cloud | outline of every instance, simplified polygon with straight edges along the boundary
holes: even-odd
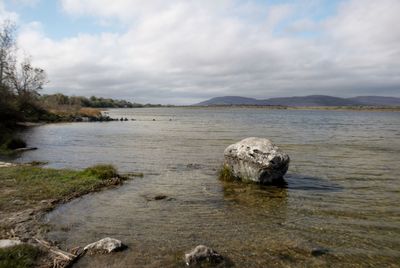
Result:
[[[3,1],[1,0],[0,1],[0,21],[2,22],[7,20],[17,22],[19,17],[17,13],[13,12],[7,10]]]
[[[311,16],[306,17],[308,10],[299,10],[300,5],[267,5],[256,2],[223,1],[135,0],[128,1],[84,0],[62,0],[61,4],[66,14],[76,17],[89,17],[100,22],[108,21],[125,25],[126,30],[120,32],[86,33],[59,40],[50,39],[43,30],[33,24],[23,26],[19,36],[19,46],[32,55],[34,62],[47,70],[50,81],[47,91],[62,91],[70,94],[87,95],[93,94],[106,96],[127,98],[142,102],[181,103],[189,104],[209,97],[225,95],[239,95],[264,98],[268,97],[313,94],[347,95],[383,94],[400,96],[400,58],[400,28],[400,2],[396,0],[361,0],[343,1],[336,13],[324,19],[317,20]],[[312,36],[302,36],[303,32],[314,32]],[[305,14],[302,18],[296,14]]]

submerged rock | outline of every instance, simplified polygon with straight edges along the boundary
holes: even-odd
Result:
[[[154,200],[158,201],[156,200],[162,200],[167,198],[167,196],[165,195],[156,195],[154,198]]]
[[[262,138],[251,137],[229,146],[224,151],[225,160],[224,167],[229,169],[233,177],[241,179],[243,181],[250,181],[264,184],[267,183],[272,183],[282,181],[284,174],[287,172],[290,160],[289,156],[281,151],[281,150],[268,139]]]
[[[21,244],[23,243],[19,240],[2,239],[1,241],[0,239],[0,248],[4,248],[13,247]]]
[[[98,252],[101,253],[110,253],[124,248],[125,247],[120,240],[115,239],[107,237],[100,240],[96,242],[89,244],[88,245],[84,247],[84,251],[88,251],[96,253]]]
[[[329,253],[330,252],[329,249],[320,247],[316,247],[318,248],[313,248],[311,251],[311,255],[315,257],[318,257]]]
[[[198,246],[194,248],[190,253],[185,254],[185,261],[188,266],[194,264],[198,264],[202,262],[216,263],[220,263],[223,259],[223,257],[218,253],[212,249],[206,246],[202,245],[198,245]]]

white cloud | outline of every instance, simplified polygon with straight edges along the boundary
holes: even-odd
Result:
[[[14,12],[9,12],[11,11],[6,10],[3,0],[0,0],[0,21],[4,21],[8,20],[16,22],[18,21],[18,14]]]
[[[291,5],[279,5],[269,6],[231,1],[151,0],[146,1],[62,0],[62,5],[66,13],[75,16],[91,16],[99,21],[110,20],[127,25],[127,30],[121,33],[83,34],[60,40],[52,40],[37,27],[23,27],[19,37],[20,47],[32,54],[34,62],[46,69],[50,78],[49,90],[57,90],[75,94],[126,97],[144,102],[187,103],[218,95],[240,95],[258,97],[313,94],[350,95],[371,94],[378,88],[390,95],[400,95],[400,76],[399,72],[400,58],[399,46],[400,42],[400,2],[396,0],[356,0],[343,2],[336,15],[319,22],[310,18],[291,18],[298,11]],[[324,32],[313,37],[301,37],[284,31],[277,33],[283,21],[291,22],[291,30],[297,32],[318,30]]]

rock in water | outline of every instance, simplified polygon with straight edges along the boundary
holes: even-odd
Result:
[[[202,262],[207,262],[217,264],[215,263],[220,263],[223,259],[223,257],[218,253],[212,249],[206,246],[202,245],[199,245],[190,252],[186,254],[185,255],[185,261],[188,266],[194,264],[198,264]]]
[[[224,150],[225,162],[225,167],[230,169],[233,176],[242,180],[243,181],[250,181],[264,184],[269,183],[273,183],[278,181],[282,181],[283,176],[287,172],[290,160],[289,156],[281,151],[277,146],[273,144],[270,140],[262,138],[251,137],[229,146]]]
[[[100,240],[96,242],[89,244],[83,248],[85,251],[98,252],[102,253],[104,252],[109,253],[123,248],[124,246],[120,240],[115,239],[107,237]]]

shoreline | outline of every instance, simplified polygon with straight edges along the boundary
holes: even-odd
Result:
[[[111,178],[104,179],[100,179],[88,188],[78,189],[57,198],[44,198],[40,200],[29,199],[24,201],[17,199],[12,202],[11,206],[17,206],[24,202],[28,203],[26,206],[18,209],[2,209],[0,213],[0,239],[8,239],[20,241],[25,245],[31,246],[40,250],[40,257],[35,262],[35,267],[52,267],[57,259],[57,253],[53,251],[58,249],[57,242],[46,242],[46,247],[43,243],[50,228],[43,220],[45,215],[59,206],[67,203],[82,196],[93,193],[115,188],[123,185],[124,181],[137,175],[133,174],[125,177],[118,175]],[[0,162],[0,171],[15,168],[38,168],[33,165],[27,164],[20,164]],[[0,189],[0,196],[10,190],[5,186]],[[67,260],[62,260],[62,267],[67,267],[69,264]],[[4,249],[12,249],[13,247]]]

